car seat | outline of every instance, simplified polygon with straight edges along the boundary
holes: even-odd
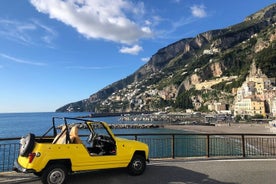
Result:
[[[66,140],[67,129],[65,125],[63,125],[61,131],[61,133],[57,134],[52,143],[55,144],[66,144],[67,141]]]
[[[70,139],[71,143],[80,144],[82,144],[82,142],[78,134],[78,129],[77,125],[76,125],[72,127],[70,133]]]

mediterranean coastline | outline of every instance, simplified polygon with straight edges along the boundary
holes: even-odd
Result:
[[[236,124],[216,124],[215,126],[197,125],[165,125],[164,128],[168,129],[177,130],[181,130],[193,132],[198,133],[223,133],[236,134],[234,133],[241,134],[269,134],[273,133],[269,124],[262,124],[252,123],[240,124],[234,123]]]

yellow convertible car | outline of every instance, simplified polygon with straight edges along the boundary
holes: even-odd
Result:
[[[18,172],[33,173],[38,176],[40,176],[43,183],[58,184],[66,183],[69,174],[75,172],[94,170],[126,167],[131,175],[139,175],[143,173],[146,167],[146,161],[149,161],[148,158],[149,153],[147,144],[137,141],[115,137],[108,125],[104,122],[98,122],[83,118],[54,117],[52,120],[52,126],[43,136],[37,137],[31,133],[24,137],[20,141],[21,144],[18,158],[14,164],[14,170]],[[81,131],[86,131],[86,137],[79,135],[79,130],[81,127]],[[62,125],[57,127],[56,125],[58,121],[62,121]],[[51,136],[47,134],[52,134]]]

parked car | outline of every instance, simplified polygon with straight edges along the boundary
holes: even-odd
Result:
[[[33,173],[38,176],[40,176],[43,183],[58,184],[66,183],[69,173],[102,169],[121,168],[126,167],[131,175],[140,175],[146,170],[146,161],[149,161],[148,155],[149,155],[148,145],[142,142],[115,137],[107,123],[93,121],[89,119],[83,118],[54,117],[52,120],[52,125],[46,133],[40,137],[37,137],[31,133],[27,135],[20,140],[20,149],[18,158],[14,164],[14,170],[18,172]],[[80,128],[88,136],[79,136],[79,130]],[[62,125],[56,126],[57,122],[59,122],[62,121]]]

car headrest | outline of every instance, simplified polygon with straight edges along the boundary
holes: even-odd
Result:
[[[70,135],[74,136],[78,136],[78,127],[76,126],[74,126],[71,128]]]

